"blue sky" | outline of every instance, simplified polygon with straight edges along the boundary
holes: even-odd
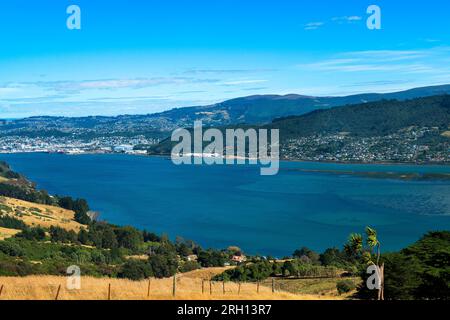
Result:
[[[401,0],[295,0],[207,0],[126,0],[32,0],[16,0],[0,2],[0,118],[13,118],[37,115],[112,115],[156,112],[175,107],[210,104],[231,98],[256,94],[344,95],[365,92],[388,92],[420,86],[450,83],[450,3],[446,0],[411,1]],[[82,30],[68,30],[66,26],[66,8],[73,3],[81,8]],[[372,4],[380,5],[382,16],[382,30],[370,30],[366,27],[367,7]]]

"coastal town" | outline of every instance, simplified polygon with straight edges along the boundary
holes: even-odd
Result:
[[[424,128],[409,128],[396,133],[383,136],[367,137],[361,137],[349,135],[345,133],[326,135],[317,135],[310,137],[302,137],[289,140],[282,144],[280,152],[284,159],[291,160],[349,162],[362,162],[367,163],[374,162],[443,163],[450,162],[450,139],[441,134],[438,128]]]
[[[87,140],[70,137],[56,137],[52,136],[40,137],[14,136],[5,136],[0,138],[0,153],[34,153],[32,152],[74,154],[93,153],[97,154],[108,153],[121,153],[142,155],[147,153],[146,146],[157,144],[159,140],[146,138],[144,136],[128,137],[122,137],[118,136],[110,137],[98,137]]]
[[[415,127],[398,131],[397,133],[373,137],[349,135],[345,133],[335,134],[319,134],[312,136],[295,138],[282,141],[280,151],[282,159],[289,160],[349,162],[361,162],[365,163],[376,162],[440,163],[450,163],[450,138],[440,132],[438,128]],[[121,153],[139,155],[146,155],[149,147],[157,145],[161,139],[153,138],[148,138],[142,135],[128,137],[124,136],[99,136],[89,139],[81,139],[75,136],[63,137],[48,136],[38,137],[33,137],[25,136],[6,136],[0,137],[0,153],[27,153],[36,152],[74,154],[93,153],[97,154],[108,153]]]

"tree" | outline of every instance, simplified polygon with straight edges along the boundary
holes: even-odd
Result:
[[[298,258],[302,260],[303,262],[308,263],[317,264],[320,262],[319,258],[319,254],[310,249],[306,247],[302,247],[301,249],[298,249],[294,251],[293,256],[294,258]]]
[[[115,232],[117,239],[119,247],[121,247],[129,249],[133,251],[137,251],[143,241],[143,237],[142,233],[138,230],[130,226],[125,226],[127,227],[122,227],[115,229]]]
[[[298,263],[296,260],[292,260],[292,261],[289,260],[284,262],[281,269],[282,269],[282,274],[287,277],[292,276],[298,276]]]
[[[385,264],[385,273],[384,288],[386,299],[395,300],[415,300],[419,299],[428,300],[434,300],[439,299],[446,300],[450,299],[450,232],[446,231],[442,232],[431,232],[427,234],[414,244],[398,252],[394,253],[383,254],[380,259],[381,263]],[[365,283],[358,288],[357,298],[364,299],[374,298],[374,291],[368,290]],[[367,279],[367,275],[363,275],[363,280]]]
[[[89,234],[85,229],[81,229],[79,233],[78,234],[78,240],[81,244],[85,245],[89,244]]]
[[[12,242],[6,241],[0,241],[0,252],[13,257],[19,257],[24,255],[25,253],[23,249],[17,244]]]
[[[341,252],[338,248],[328,248],[321,254],[319,259],[322,265],[329,266],[333,266],[340,267],[344,265],[345,263],[345,258],[344,258],[342,253]]]
[[[74,218],[76,222],[77,222],[84,225],[88,225],[91,221],[90,217],[88,216],[86,212],[75,212]]]
[[[1,216],[0,219],[0,227],[6,228],[9,229],[24,230],[28,228],[26,224],[23,221],[13,217],[7,216]]]
[[[201,268],[201,266],[198,262],[194,261],[187,261],[183,263],[183,264],[180,268],[180,272],[184,273],[187,272],[199,269]]]
[[[410,300],[415,299],[414,293],[415,289],[422,283],[422,281],[417,271],[420,270],[420,264],[416,257],[408,257],[400,253],[391,253],[383,256],[383,261],[386,267],[385,272],[387,276],[384,282],[384,288],[386,296],[390,299],[403,300]]]
[[[209,250],[207,251],[201,251],[198,255],[198,261],[202,266],[203,267],[223,267],[225,262],[225,259],[222,253],[215,250]]]
[[[363,236],[360,234],[351,234],[347,243],[344,247],[344,249],[349,256],[358,257],[365,263],[368,265],[376,265],[376,277],[378,282],[378,300],[384,300],[384,264],[379,265],[381,253],[380,250],[381,245],[377,237],[377,232],[373,229],[367,226],[365,230],[366,236],[366,248],[364,245]],[[374,249],[377,248],[376,253],[375,260],[373,259]]]
[[[116,248],[119,246],[118,241],[116,235],[114,231],[111,227],[108,227],[104,229],[101,234],[102,236],[102,247],[104,248],[111,249]]]
[[[23,238],[29,240],[35,240],[37,241],[44,240],[46,236],[45,230],[39,227],[34,227],[36,228],[25,228],[22,232],[17,235],[17,237]]]
[[[68,231],[60,227],[51,226],[50,229],[50,233],[51,241],[54,242],[62,242],[64,243],[71,242],[73,243],[77,241],[77,234],[73,231]]]
[[[339,295],[346,293],[348,293],[355,289],[356,287],[355,283],[351,280],[342,280],[338,282],[337,281],[336,287],[338,291]]]
[[[149,232],[145,230],[143,232],[143,238],[144,242],[160,242],[161,240],[161,238],[157,235],[154,233]]]
[[[441,299],[446,300],[450,299],[450,231],[443,231],[441,232],[430,232],[425,235],[418,241],[412,245],[402,250],[401,253],[410,259],[417,259],[419,266],[415,269],[422,282],[413,290],[413,294],[416,299]]]
[[[177,244],[176,249],[178,254],[183,257],[187,257],[188,255],[192,254],[192,250],[184,243],[179,243],[181,244]]]
[[[155,277],[160,278],[164,278],[173,276],[177,272],[178,266],[178,261],[176,255],[172,254],[162,255],[164,254],[154,254],[149,259],[149,264],[152,272]]]
[[[74,217],[75,221],[79,222],[79,223],[87,225],[91,222],[91,220],[87,214],[89,210],[89,206],[86,200],[84,199],[78,199],[74,200],[73,198],[69,197],[61,197],[63,198],[59,198],[58,202],[59,206],[68,210],[71,210],[75,212],[75,216]]]
[[[125,278],[130,279],[136,281],[144,279],[149,277],[152,276],[152,273],[150,265],[146,262],[145,261],[133,260],[129,260],[122,266],[118,274],[119,279],[120,278]]]

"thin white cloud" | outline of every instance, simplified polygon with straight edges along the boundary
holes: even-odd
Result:
[[[17,88],[5,87],[0,87],[0,97],[3,96],[5,96],[15,92],[19,90]]]
[[[32,87],[70,94],[77,93],[88,90],[106,90],[129,89],[138,89],[158,86],[163,85],[182,85],[200,83],[215,83],[221,81],[217,79],[191,78],[189,77],[156,77],[154,78],[119,79],[103,79],[93,80],[71,81],[42,81],[18,83],[10,83],[6,84],[5,89],[29,88]]]
[[[223,83],[223,85],[228,86],[232,86],[250,84],[255,84],[268,82],[268,80],[260,79],[257,79],[253,80],[242,80],[228,81]]]
[[[328,21],[310,22],[304,25],[304,30],[316,30],[322,27],[329,22],[331,23],[338,24],[352,24],[360,22],[363,18],[360,16],[354,15],[350,15],[352,16],[345,16],[333,17]]]
[[[362,19],[362,17],[354,15],[355,16],[348,16],[334,17],[330,20],[341,23],[345,22],[347,23],[351,23],[359,21],[363,20]]]
[[[323,22],[311,22],[306,24],[305,23],[304,29],[307,30],[315,30],[323,26],[324,26],[325,23]]]
[[[444,68],[437,62],[441,59],[439,55],[443,48],[437,48],[433,50],[376,50],[348,52],[339,54],[329,59],[298,65],[297,67],[304,70],[339,72],[400,72],[406,74],[417,73],[415,74],[436,73],[444,72]]]
[[[183,73],[186,74],[200,75],[205,74],[236,74],[254,73],[267,72],[272,72],[277,70],[275,69],[268,69],[263,68],[259,69],[192,69],[184,71]]]
[[[422,58],[429,56],[430,54],[429,52],[417,50],[368,50],[364,51],[359,51],[349,52],[343,53],[343,55],[350,56],[354,58],[367,59],[376,59],[380,61],[388,62],[391,61],[410,60]]]
[[[436,43],[441,42],[441,40],[432,38],[426,38],[428,39],[424,39],[422,40],[428,43]]]

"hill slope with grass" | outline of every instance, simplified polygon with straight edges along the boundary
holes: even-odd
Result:
[[[77,232],[86,227],[75,221],[75,213],[74,211],[55,206],[48,205],[44,205],[7,197],[0,197],[0,216],[7,216],[19,219],[25,223],[28,227],[39,227],[50,228],[51,226],[60,227],[69,231],[72,230]]]

